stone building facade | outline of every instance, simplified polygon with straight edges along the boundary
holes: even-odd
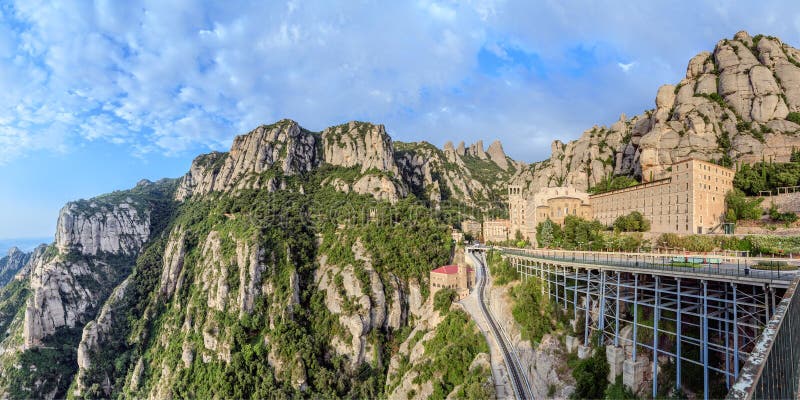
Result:
[[[474,286],[475,282],[475,272],[473,268],[455,265],[449,265],[436,268],[430,272],[430,280],[431,296],[435,296],[438,291],[445,288],[450,288],[455,290],[458,294],[460,299],[466,297]]]
[[[651,223],[651,231],[658,233],[678,233],[682,234],[720,232],[725,213],[725,196],[733,187],[734,171],[709,162],[693,159],[689,159],[673,163],[668,170],[668,177],[627,188],[590,196],[594,218],[606,225],[611,225],[617,217],[628,214],[632,211],[640,211]]]
[[[483,240],[486,242],[492,242],[497,243],[506,241],[510,238],[513,238],[513,235],[510,231],[511,225],[510,220],[486,220],[483,224]]]
[[[592,210],[588,194],[573,187],[551,187],[543,188],[531,196],[519,185],[510,185],[509,192],[510,235],[513,237],[518,230],[526,239],[534,240],[536,232],[536,227],[539,223],[549,219],[559,224],[563,224],[566,215],[574,215],[586,219],[592,219]]]
[[[709,162],[695,159],[687,159],[673,164],[667,168],[667,177],[628,188],[593,195],[589,195],[571,187],[553,187],[543,188],[531,196],[521,186],[509,185],[510,236],[519,231],[531,241],[535,238],[537,224],[549,218],[562,225],[566,215],[576,215],[586,219],[595,219],[610,227],[618,217],[626,215],[633,211],[640,211],[651,224],[651,233],[707,233],[720,232],[725,212],[725,196],[733,187],[734,171]]]
[[[470,234],[473,238],[477,238],[481,235],[482,229],[481,223],[474,220],[466,220],[461,223],[462,231],[466,234]]]

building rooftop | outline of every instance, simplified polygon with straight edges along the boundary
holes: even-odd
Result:
[[[457,265],[446,265],[448,266],[443,266],[435,269],[431,272],[445,274],[449,275],[458,273],[459,266]],[[464,267],[467,269],[467,272],[472,272],[472,268],[468,267]]]

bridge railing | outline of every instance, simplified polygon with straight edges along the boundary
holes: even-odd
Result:
[[[800,277],[793,280],[767,326],[757,341],[754,348],[740,373],[739,377],[727,395],[727,399],[737,400],[742,399],[798,399],[798,381],[800,373],[800,295],[796,295],[796,291]]]
[[[799,260],[791,259],[779,259],[731,257],[671,254],[597,252],[557,250],[499,248],[506,254],[558,261],[578,262],[588,264],[635,269],[646,269],[714,276],[748,277],[771,281],[780,281],[785,284],[792,280],[797,274]],[[765,264],[774,263],[769,269],[761,269],[756,265],[760,262]]]

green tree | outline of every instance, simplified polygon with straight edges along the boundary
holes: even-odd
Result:
[[[618,217],[613,224],[614,230],[618,232],[645,232],[650,230],[650,221],[644,218],[642,214],[638,211],[633,211],[627,215]]]
[[[575,390],[570,398],[577,399],[598,399],[603,398],[608,383],[607,378],[609,371],[609,367],[606,360],[605,347],[601,346],[597,346],[594,351],[592,356],[584,360],[581,360],[573,370],[572,374],[576,382]]]
[[[457,296],[457,294],[454,289],[448,288],[443,288],[438,291],[434,297],[434,310],[438,311],[442,314],[446,314],[450,307],[453,301]]]
[[[592,243],[597,239],[600,231],[605,228],[598,220],[588,221],[576,216],[569,215],[565,218],[563,232],[563,238],[562,245],[567,248],[588,249],[592,247]]]
[[[762,198],[747,199],[742,191],[738,189],[732,189],[726,196],[726,202],[728,211],[726,213],[726,219],[729,219],[729,222],[733,222],[741,220],[752,220],[759,219],[762,214],[761,203],[764,199]]]
[[[536,239],[539,247],[557,247],[561,242],[563,236],[561,227],[548,218],[548,219],[538,224],[537,227]]]

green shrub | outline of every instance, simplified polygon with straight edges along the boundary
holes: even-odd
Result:
[[[609,367],[606,360],[605,347],[597,345],[591,357],[579,361],[573,370],[572,375],[575,380],[575,390],[570,397],[573,399],[598,399],[603,398],[608,384],[607,378],[609,371]]]
[[[645,232],[650,230],[650,221],[643,217],[643,215],[638,211],[633,211],[627,215],[618,217],[613,224],[614,230],[620,232]]]
[[[520,326],[523,339],[535,342],[539,342],[545,334],[552,332],[560,327],[559,322],[561,310],[551,302],[549,295],[542,292],[542,282],[537,279],[530,279],[514,287],[511,292],[511,296],[514,300],[514,305],[512,309],[512,314],[514,318]]]
[[[778,211],[776,205],[772,204],[768,212],[772,220],[780,222],[791,223],[797,221],[798,217],[794,212],[784,212],[782,213]]]
[[[453,301],[453,300],[457,298],[457,294],[455,290],[450,288],[443,288],[438,291],[434,297],[434,310],[438,311],[442,314],[446,314],[448,311]]]
[[[799,269],[796,265],[790,265],[784,261],[761,260],[756,264],[752,266],[753,269],[766,270],[792,271]]]
[[[640,184],[640,182],[633,178],[622,175],[620,176],[606,176],[594,186],[590,187],[587,191],[589,193],[596,194],[603,193],[615,190],[622,189]]]
[[[499,252],[493,250],[488,252],[487,257],[487,263],[493,279],[493,283],[499,285],[504,285],[509,282],[516,281],[519,277],[517,271],[510,263],[508,260],[502,258]]]
[[[558,247],[561,243],[563,236],[561,227],[548,218],[544,221],[538,224],[536,230],[536,238],[538,247],[542,247],[546,248],[551,247]]]
[[[786,118],[787,120],[800,125],[800,112],[790,112],[787,116]]]
[[[755,220],[760,218],[763,212],[760,205],[764,198],[747,199],[742,191],[738,189],[732,189],[726,196],[726,203],[728,210],[726,213],[726,218],[733,218],[733,220],[728,220],[728,222],[735,222],[741,220]]]
[[[623,400],[636,400],[637,396],[633,393],[631,389],[623,384],[622,379],[622,374],[616,376],[615,381],[613,384],[608,385],[604,393],[604,399]]]

